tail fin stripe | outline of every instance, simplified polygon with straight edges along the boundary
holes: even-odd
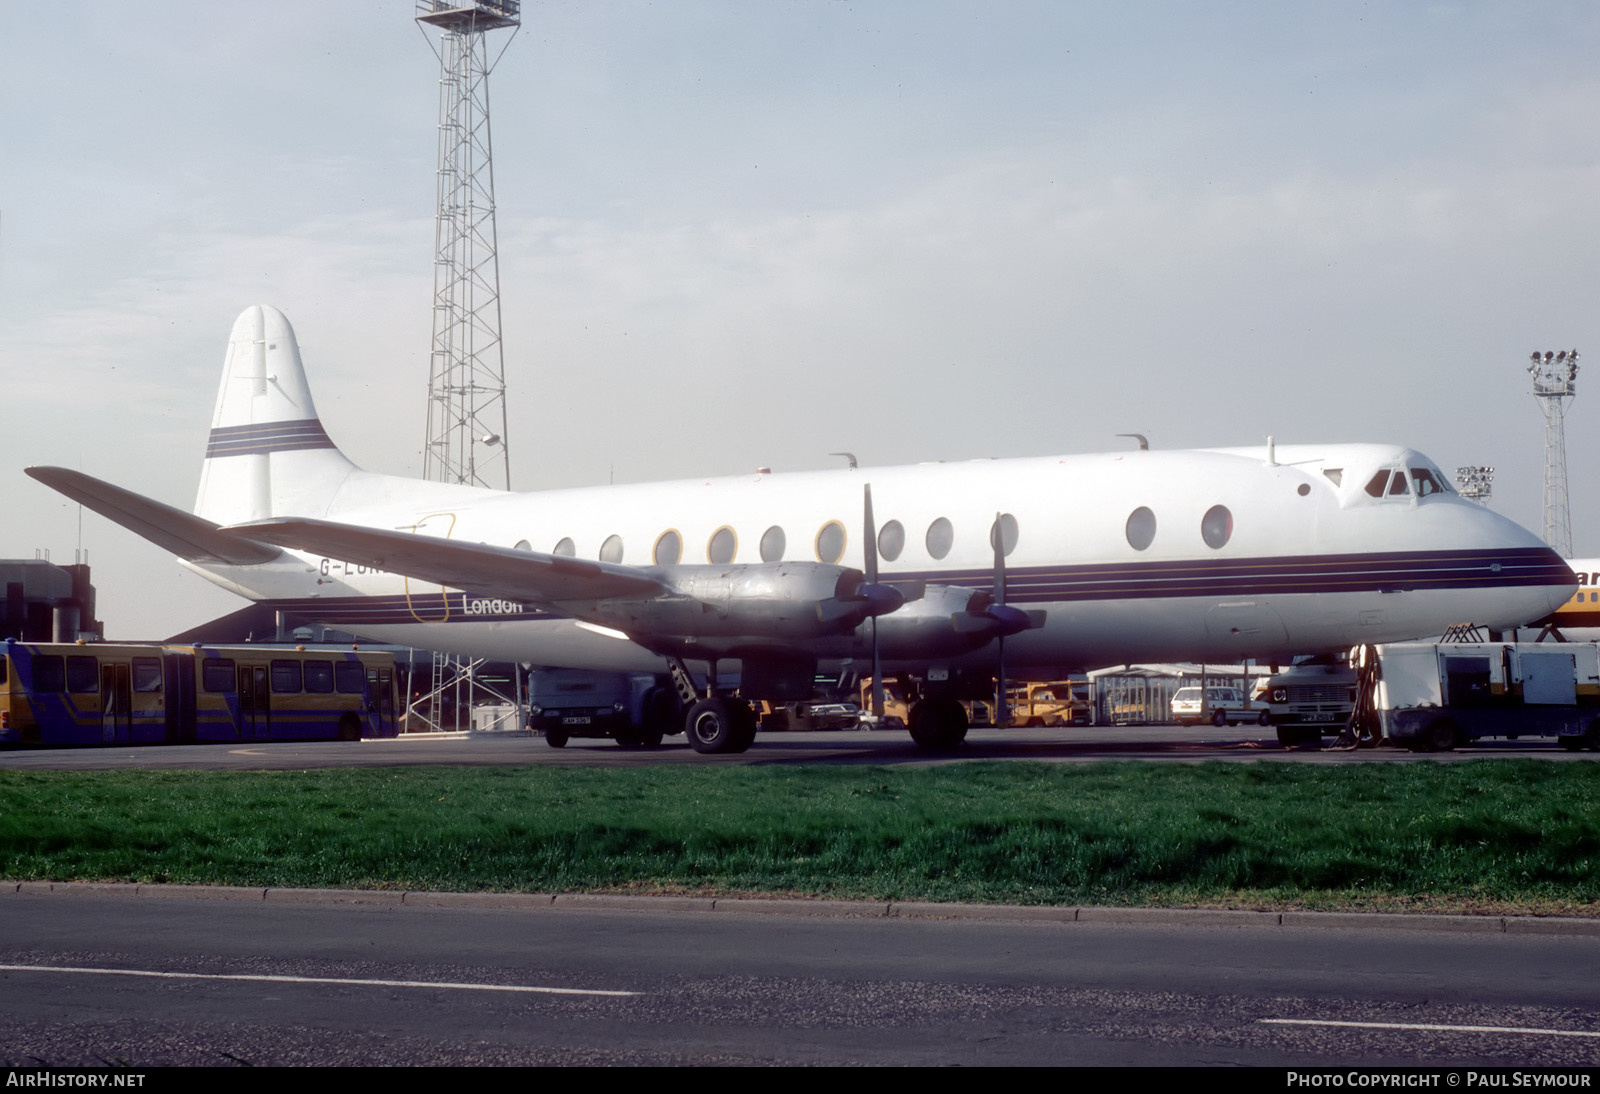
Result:
[[[326,433],[318,419],[215,427],[211,432],[206,453],[207,459],[241,455],[262,454],[309,449],[335,449],[335,444]]]

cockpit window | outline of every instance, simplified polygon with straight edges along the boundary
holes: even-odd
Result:
[[[1415,486],[1415,491],[1418,497],[1425,497],[1438,493],[1448,493],[1449,489],[1431,470],[1425,467],[1414,467],[1410,469]]]
[[[1366,493],[1375,498],[1380,498],[1384,496],[1390,475],[1389,470],[1383,470],[1376,473],[1369,481],[1364,488]]]
[[[1342,468],[1329,468],[1324,470],[1323,473],[1332,483],[1336,487],[1342,484]]]
[[[1389,490],[1390,496],[1401,496],[1409,493],[1409,486],[1404,471],[1395,473],[1391,482]]]

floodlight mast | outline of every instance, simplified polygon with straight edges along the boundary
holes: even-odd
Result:
[[[1538,399],[1546,421],[1544,484],[1544,537],[1549,546],[1564,558],[1572,558],[1570,515],[1564,435],[1564,415],[1566,407],[1574,398],[1579,354],[1574,350],[1532,352],[1527,368],[1533,383],[1533,394]]]
[[[428,40],[441,64],[438,156],[435,276],[427,422],[423,474],[429,480],[509,489],[509,456],[489,108],[488,76],[510,43],[509,37],[491,61],[486,36],[490,31],[520,27],[520,0],[417,0],[415,20],[427,39],[427,25],[443,30],[437,45]]]

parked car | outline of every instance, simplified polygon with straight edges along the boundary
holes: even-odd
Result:
[[[1217,726],[1228,724],[1267,724],[1268,714],[1267,707],[1250,703],[1239,689],[1225,686],[1206,687],[1203,704],[1200,686],[1188,686],[1175,691],[1170,706],[1171,716],[1174,721],[1187,726],[1206,720]]]

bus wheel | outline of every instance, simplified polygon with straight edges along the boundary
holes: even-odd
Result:
[[[568,743],[569,737],[565,731],[560,729],[547,729],[544,734],[546,743],[549,747],[556,748],[562,748]]]
[[[341,741],[355,741],[360,739],[361,735],[360,723],[354,714],[346,713],[340,719],[338,726],[338,736]]]

